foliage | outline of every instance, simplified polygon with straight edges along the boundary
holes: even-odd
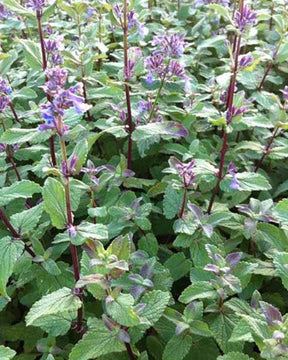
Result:
[[[221,360],[288,359],[288,203],[287,122],[288,100],[288,6],[285,0],[177,0],[118,1],[100,0],[1,0],[0,9],[0,215],[0,360],[111,360]]]

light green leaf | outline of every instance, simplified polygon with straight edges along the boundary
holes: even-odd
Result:
[[[0,205],[1,207],[6,205],[12,201],[12,200],[22,198],[22,199],[26,199],[30,197],[35,193],[37,193],[41,191],[41,189],[39,185],[31,181],[27,180],[24,180],[17,182],[12,185],[9,187],[7,187],[0,189]]]
[[[71,238],[72,243],[76,245],[78,245],[82,244],[88,239],[93,239],[103,241],[107,241],[108,239],[108,230],[106,225],[100,224],[95,224],[84,221],[79,225],[77,227],[77,233],[76,237]]]
[[[89,329],[82,339],[74,346],[69,356],[69,360],[85,360],[94,359],[106,354],[125,351],[125,347],[124,343],[114,336],[112,334],[105,326],[101,320],[94,318],[90,318],[88,321],[88,325]]]
[[[50,136],[49,132],[41,132],[37,129],[29,129],[15,128],[11,128],[4,132],[0,138],[0,142],[11,145],[16,143],[20,144],[28,142],[35,143],[41,143],[49,138]]]
[[[51,178],[49,178],[45,181],[42,193],[43,195],[43,207],[46,212],[50,215],[52,223],[56,228],[61,229],[65,228],[67,223],[66,207],[65,194],[65,190],[62,184],[58,180]]]
[[[275,252],[273,258],[273,262],[277,270],[277,272],[281,279],[284,287],[288,290],[288,253],[284,252]]]
[[[196,299],[210,298],[214,298],[218,295],[217,294],[211,283],[206,281],[199,281],[187,287],[182,293],[179,298],[179,301],[183,303],[187,304]]]
[[[9,237],[5,237],[0,240],[0,295],[8,299],[10,299],[6,291],[6,285],[10,276],[12,275],[13,269],[15,264],[18,259],[22,254],[24,249],[24,245],[22,241],[18,240],[13,240]]]
[[[79,141],[74,148],[73,152],[70,157],[68,163],[69,164],[73,156],[77,156],[77,160],[75,168],[77,174],[78,173],[79,173],[82,168],[82,167],[86,160],[88,152],[88,143],[86,139],[82,139],[84,140]]]
[[[230,352],[227,354],[222,356],[218,356],[217,359],[218,360],[253,360],[253,359],[249,357],[249,356],[239,352]]]
[[[8,347],[6,347],[2,345],[0,345],[0,359],[3,360],[9,360],[13,358],[16,354],[16,351],[13,350]]]
[[[147,292],[141,299],[141,303],[142,303],[146,304],[145,308],[138,314],[142,317],[145,317],[150,323],[152,325],[156,323],[162,315],[165,309],[168,304],[170,297],[169,293],[158,290],[154,290],[150,292]]]
[[[46,322],[42,319],[46,320],[49,315],[55,316],[56,315],[61,315],[69,313],[74,312],[82,306],[81,300],[75,295],[73,293],[71,289],[64,287],[43,297],[32,306],[26,317],[26,322],[27,326],[33,325],[38,326],[39,323]]]
[[[38,44],[31,40],[21,40],[20,43],[21,43],[23,47],[23,51],[26,61],[27,64],[31,69],[36,70],[41,70],[42,68],[42,58],[39,44]]]
[[[128,294],[120,294],[116,299],[106,302],[106,306],[107,312],[113,320],[120,324],[124,326],[131,327],[138,325],[140,323],[140,319],[137,314],[133,308],[134,303],[134,299],[132,295]]]
[[[22,234],[28,233],[29,231],[33,230],[36,226],[37,225],[42,213],[42,204],[40,204],[30,209],[22,211],[22,212],[12,215],[10,220],[16,231]]]

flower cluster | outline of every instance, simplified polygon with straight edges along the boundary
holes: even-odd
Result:
[[[240,11],[236,11],[235,16],[235,23],[238,29],[242,32],[244,32],[248,26],[254,25],[256,24],[257,14],[251,10],[248,6],[244,6],[242,14]]]
[[[242,69],[250,65],[253,61],[253,57],[250,55],[245,55],[241,56],[241,57],[239,61],[239,67]]]
[[[180,178],[182,178],[185,189],[186,188],[190,187],[194,182],[196,175],[194,171],[193,170],[196,164],[194,160],[192,160],[188,163],[187,164],[183,163],[175,157],[172,157],[169,162],[172,167],[176,170]]]
[[[0,113],[1,113],[6,109],[10,102],[10,100],[8,96],[12,91],[5,80],[0,76]]]
[[[140,58],[141,58],[142,53],[140,48],[134,47],[129,49],[128,57],[128,61],[127,66],[125,69],[125,81],[129,81],[133,76],[134,74],[134,70],[135,66]]]
[[[50,28],[48,28],[47,35],[51,35],[49,39],[44,41],[46,52],[48,56],[51,56],[51,61],[54,66],[58,65],[63,63],[62,55],[61,54],[61,50],[63,50],[63,36],[53,34],[53,30]]]
[[[73,107],[77,114],[81,114],[87,111],[91,107],[85,103],[84,98],[81,96],[83,91],[83,85],[80,83],[67,89],[63,89],[67,79],[67,71],[58,67],[46,71],[48,80],[43,87],[46,92],[49,96],[53,97],[53,101],[48,104],[43,104],[41,107],[42,115],[46,122],[46,123],[39,126],[39,131],[50,130],[56,130],[59,136],[61,136],[68,130],[68,126],[62,124],[62,118],[64,115],[66,110]]]
[[[230,185],[230,189],[235,190],[239,190],[239,183],[236,177],[236,173],[238,172],[238,168],[234,166],[233,162],[230,162],[228,166],[228,172],[232,177],[232,181]]]
[[[148,31],[148,30],[143,22],[142,24],[138,19],[134,9],[133,9],[127,13],[127,19],[128,25],[127,23],[128,30],[132,30],[136,26],[140,37],[143,38],[147,35]],[[115,4],[114,7],[114,12],[119,21],[122,28],[124,28],[124,9],[119,6],[119,4]]]
[[[238,108],[237,109],[235,105],[232,105],[231,110],[227,110],[226,117],[227,124],[229,125],[233,119],[233,118],[241,115],[247,111],[247,108],[243,106],[243,107]]]
[[[12,12],[8,10],[1,4],[0,5],[0,21],[5,20],[7,20],[9,16],[13,14]]]
[[[153,38],[152,44],[158,48],[154,51],[153,51],[152,55],[145,60],[145,65],[148,70],[148,74],[146,80],[146,81],[150,86],[153,82],[153,76],[164,82],[164,80],[170,80],[173,76],[183,79],[185,82],[185,89],[186,93],[191,92],[189,77],[185,73],[185,69],[183,64],[173,58],[181,58],[184,52],[186,44],[185,44],[183,35],[171,34],[173,35],[169,35],[157,36]]]
[[[43,9],[46,5],[46,0],[26,0],[26,7],[29,8],[30,8],[35,11],[42,11]]]
[[[139,101],[138,104],[138,109],[139,113],[136,119],[136,126],[142,123],[146,124],[147,123],[163,122],[163,118],[159,113],[159,106],[156,106],[153,111],[152,117],[150,119],[151,112],[153,108],[153,103],[151,100],[145,101]]]

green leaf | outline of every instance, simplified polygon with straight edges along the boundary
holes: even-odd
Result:
[[[192,337],[184,333],[183,333],[179,335],[174,335],[168,342],[165,348],[162,359],[165,360],[182,360],[188,353],[192,345]]]
[[[9,237],[5,237],[0,240],[0,294],[7,299],[10,299],[6,291],[6,286],[7,282],[13,271],[14,266],[18,259],[22,254],[24,249],[24,245],[22,241],[18,240],[13,240]]]
[[[102,224],[95,224],[84,221],[79,225],[77,227],[77,233],[76,237],[71,238],[72,243],[76,245],[78,245],[82,244],[88,239],[93,239],[103,241],[107,241],[108,239],[108,233],[107,226]]]
[[[239,190],[237,191],[251,191],[270,190],[271,186],[268,181],[263,175],[249,172],[244,172],[242,173],[236,174],[236,179],[238,180],[239,184]],[[221,183],[221,188],[222,190],[228,192],[232,192],[236,190],[230,190],[230,185],[232,180],[232,176],[227,176]]]
[[[217,359],[218,360],[252,360],[254,359],[249,357],[249,356],[239,352],[230,352],[227,354],[222,356],[218,356]]]
[[[285,226],[285,229],[288,225],[288,199],[284,199],[280,201],[279,202],[275,207],[273,213],[273,214],[279,222]]]
[[[16,230],[18,232],[22,234],[23,234],[27,233],[35,228],[38,223],[42,213],[42,204],[40,204],[28,210],[25,210],[22,212],[12,215],[10,220],[13,226]]]
[[[204,281],[199,281],[187,287],[182,293],[179,298],[179,301],[183,303],[187,304],[196,299],[210,298],[214,298],[218,295],[217,294],[213,286],[210,282]]]
[[[69,360],[85,360],[94,359],[106,354],[125,351],[125,347],[124,343],[114,336],[105,326],[101,320],[94,318],[89,318],[88,321],[88,326],[89,330],[84,336],[73,348],[69,356]]]
[[[273,262],[277,270],[277,272],[280,277],[282,281],[283,286],[288,290],[288,266],[287,268],[288,260],[288,253],[284,252],[275,252],[273,258]]]
[[[69,164],[72,158],[72,157],[77,156],[77,161],[75,167],[76,173],[79,173],[82,168],[82,167],[86,160],[88,153],[88,143],[86,139],[82,139],[84,140],[79,141],[74,148],[73,152],[70,157],[68,163]]]
[[[213,314],[209,320],[209,324],[210,328],[214,335],[216,341],[223,352],[236,351],[241,351],[243,347],[243,343],[241,342],[235,343],[229,342],[233,329],[238,321],[238,317],[230,315],[217,314]]]
[[[49,136],[49,132],[41,132],[37,129],[29,129],[15,128],[11,128],[4,132],[0,138],[0,142],[11,145],[16,143],[20,144],[28,142],[35,143],[40,143],[48,139],[50,135]]]
[[[23,47],[23,51],[26,61],[27,64],[31,69],[36,70],[41,70],[42,68],[42,58],[39,44],[38,44],[31,40],[21,40],[20,43],[21,43]]]
[[[16,354],[16,351],[13,350],[8,347],[6,347],[2,345],[0,345],[0,359],[3,360],[9,360],[13,358]]]
[[[131,247],[131,240],[129,235],[128,234],[124,236],[120,236],[114,239],[107,249],[107,253],[111,255],[116,255],[118,260],[123,260],[128,261],[129,257],[130,257]]]
[[[197,335],[207,337],[211,337],[212,335],[212,334],[207,324],[204,322],[200,320],[194,320],[190,325],[190,329],[191,333]]]
[[[6,205],[10,203],[12,200],[22,198],[22,199],[26,199],[30,197],[35,193],[39,193],[41,191],[41,187],[37,184],[31,181],[27,180],[24,180],[17,182],[12,185],[9,187],[7,187],[0,189],[0,205],[1,207]]]
[[[63,185],[57,180],[52,178],[49,178],[45,181],[42,193],[43,195],[43,207],[46,212],[50,215],[52,223],[56,228],[61,229],[65,228],[67,223],[66,207],[65,194],[65,190]]]
[[[81,300],[75,295],[73,293],[71,289],[65,287],[42,297],[39,301],[35,302],[26,316],[26,322],[27,326],[33,325],[40,326],[37,324],[43,324],[49,315],[53,316],[58,315],[65,317],[65,314],[69,313],[74,312],[82,306]]]
[[[174,188],[169,184],[166,188],[165,191],[163,203],[163,210],[164,216],[168,219],[172,219],[176,216],[179,211],[182,202],[182,198]]]
[[[180,252],[176,254],[174,254],[166,261],[164,265],[168,268],[175,282],[181,278],[187,274],[191,268],[192,264],[190,260],[186,259],[184,253]]]
[[[152,325],[156,323],[162,315],[165,309],[168,304],[170,297],[169,293],[158,290],[154,290],[150,292],[147,292],[141,299],[141,303],[143,303],[146,305],[144,309],[143,310],[139,312],[140,317],[145,317],[150,323]]]
[[[115,299],[110,298],[108,302],[106,300],[106,306],[107,312],[112,319],[123,326],[132,327],[137,325],[141,322],[139,317],[133,308],[134,303],[134,299],[132,295],[128,294],[121,294]]]

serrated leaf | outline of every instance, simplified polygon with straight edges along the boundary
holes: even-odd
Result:
[[[165,192],[163,202],[163,210],[164,216],[168,219],[172,219],[176,216],[179,211],[182,202],[182,198],[174,188],[170,185],[168,185],[165,190]]]
[[[8,347],[6,347],[2,345],[0,345],[0,359],[3,360],[10,360],[16,355],[16,351],[13,350]]]
[[[50,215],[52,224],[58,229],[62,229],[66,227],[67,222],[65,194],[65,190],[63,185],[57,180],[52,178],[49,178],[45,181],[42,193],[43,195],[43,209]]]
[[[147,292],[141,299],[141,303],[146,304],[145,308],[138,314],[142,317],[145,317],[150,323],[152,325],[157,322],[162,315],[165,309],[168,304],[170,297],[169,293],[158,290],[154,290],[150,292]]]
[[[41,189],[40,185],[39,185],[34,182],[27,180],[23,180],[18,182],[17,182],[12,185],[9,187],[7,187],[0,189],[0,205],[1,207],[6,205],[10,203],[12,200],[22,198],[22,199],[26,199],[30,197],[35,193],[37,193],[41,191]]]
[[[210,282],[206,281],[199,281],[187,287],[182,293],[179,298],[179,301],[183,303],[187,304],[194,300],[198,299],[209,298],[214,298],[218,295],[217,294],[213,286]]]
[[[22,40],[19,42],[23,45],[23,50],[27,65],[32,69],[35,70],[41,70],[42,68],[42,60],[40,48],[39,44],[38,44],[31,40]]]
[[[275,252],[273,260],[273,262],[277,270],[277,272],[280,277],[282,281],[283,286],[288,290],[288,253],[284,252]]]
[[[181,253],[173,254],[164,264],[169,270],[175,282],[181,278],[187,274],[191,268],[192,264],[190,260],[186,259],[184,253],[180,252]]]
[[[35,143],[40,143],[48,139],[49,137],[49,132],[41,132],[37,129],[30,129],[14,128],[10,128],[12,129],[7,129],[2,135],[0,139],[0,142],[11,145],[16,143],[20,144],[28,142]]]
[[[71,289],[64,287],[41,298],[40,300],[33,304],[30,310],[26,316],[26,322],[27,326],[33,325],[37,325],[37,323],[45,318],[50,315],[54,316],[56,315],[60,315],[64,313],[69,313],[74,312],[82,306],[81,300],[75,295],[73,293]]]
[[[165,348],[162,359],[165,360],[182,360],[188,353],[192,345],[192,337],[188,335],[184,334],[179,334],[181,335],[174,335],[168,342]]]
[[[23,212],[12,215],[10,220],[17,232],[24,234],[34,229],[38,223],[42,213],[42,204],[38,204],[40,205],[35,206],[31,209],[25,210]]]
[[[85,360],[94,359],[103,355],[111,353],[120,352],[124,351],[125,349],[124,343],[114,336],[111,333],[105,326],[103,323],[103,321],[95,318],[90,318],[88,321],[88,325],[89,329],[82,339],[74,346],[69,356],[69,360]]]
[[[217,359],[218,360],[253,360],[253,359],[249,357],[249,356],[239,352],[230,352],[227,354],[222,356],[218,356]]]
[[[133,308],[134,303],[134,299],[132,295],[128,294],[120,294],[116,299],[109,301],[106,305],[107,312],[111,318],[123,326],[132,327],[137,325],[141,322],[139,317]]]
[[[19,240],[13,240],[9,237],[5,237],[0,240],[0,294],[7,299],[10,299],[6,291],[6,285],[10,276],[11,276],[15,264],[23,252],[24,248],[23,242]]]

